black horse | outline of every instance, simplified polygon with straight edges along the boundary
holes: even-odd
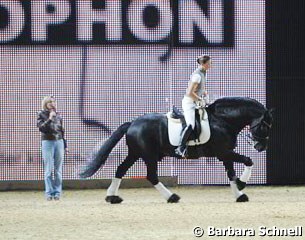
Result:
[[[273,121],[272,110],[267,110],[262,104],[255,100],[248,98],[222,98],[217,100],[206,108],[208,114],[211,134],[209,141],[203,145],[191,146],[188,147],[188,158],[192,159],[196,159],[200,157],[216,157],[223,162],[227,175],[231,182],[235,184],[232,189],[236,194],[237,201],[248,201],[248,197],[240,191],[245,187],[246,182],[236,177],[235,171],[233,167],[233,162],[243,163],[247,167],[252,167],[253,163],[250,158],[239,154],[233,151],[237,144],[237,137],[240,131],[249,124],[250,127],[251,137],[254,143],[254,148],[260,152],[267,149],[269,134]],[[139,158],[143,159],[147,167],[147,178],[167,200],[169,202],[178,202],[180,198],[178,195],[172,193],[159,182],[157,174],[157,164],[163,157],[168,156],[177,157],[175,153],[175,147],[170,144],[168,133],[168,120],[166,114],[152,113],[138,117],[134,121],[125,123],[120,126],[101,147],[84,169],[80,175],[83,179],[92,176],[104,164],[112,150],[126,133],[126,141],[128,148],[128,155],[117,169],[115,176],[107,192],[106,202],[119,203],[123,200],[118,195],[118,190],[121,179],[127,171]]]

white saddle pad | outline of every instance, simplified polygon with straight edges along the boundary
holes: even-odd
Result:
[[[168,114],[167,112],[168,124],[168,132],[169,136],[170,144],[174,146],[179,146],[182,130],[182,124],[180,120],[181,119],[175,119],[171,117],[171,112],[169,112]],[[208,115],[205,109],[199,111],[202,120],[201,123],[201,133],[199,139],[199,141],[193,141],[195,140],[188,141],[187,145],[192,146],[203,144],[207,142],[210,138],[210,128],[208,119]]]

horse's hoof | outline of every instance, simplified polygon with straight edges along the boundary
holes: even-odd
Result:
[[[241,181],[238,177],[235,181],[235,182],[237,186],[238,190],[243,190],[246,186],[246,182]]]
[[[108,202],[112,204],[118,204],[122,202],[123,200],[121,197],[117,196],[108,196],[105,198],[106,202]]]
[[[236,202],[248,202],[249,200],[248,196],[246,194],[242,194],[241,196],[237,198]]]
[[[172,194],[171,197],[166,201],[169,203],[178,203],[180,199],[180,197],[176,194]]]

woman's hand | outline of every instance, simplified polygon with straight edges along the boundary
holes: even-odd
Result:
[[[65,148],[65,154],[69,153],[70,152],[68,148]]]
[[[55,111],[51,111],[49,115],[49,119],[52,120],[52,118],[56,116],[56,112]]]

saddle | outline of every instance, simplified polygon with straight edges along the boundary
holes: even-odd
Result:
[[[210,130],[209,121],[207,111],[204,109],[196,109],[195,113],[196,115],[195,128],[192,133],[187,143],[188,146],[193,146],[205,144],[209,140],[211,135]],[[183,115],[174,105],[172,111],[167,113],[166,116],[168,120],[168,135],[171,146],[179,146],[182,132],[186,125],[185,119]]]
[[[201,132],[202,129],[201,124],[201,120],[199,112],[199,109],[195,109],[195,127],[191,134],[189,138],[189,140],[199,141],[199,139]],[[186,123],[185,118],[181,111],[175,106],[173,106],[171,114],[171,118],[176,119],[181,121],[182,125],[182,129],[181,134],[183,131],[186,127]]]

